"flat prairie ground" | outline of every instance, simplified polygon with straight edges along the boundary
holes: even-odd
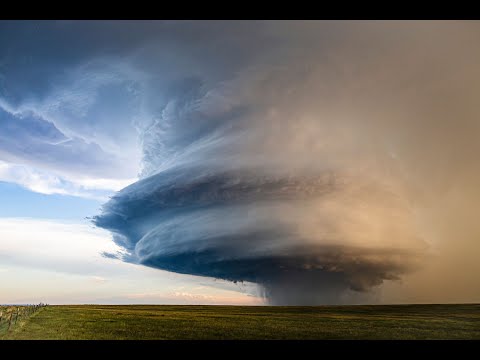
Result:
[[[468,304],[464,305],[388,305],[354,306],[277,307],[261,306],[217,306],[113,305],[49,306],[20,321],[8,333],[4,330],[0,332],[0,339],[167,339],[171,340],[178,339],[480,339],[480,304]]]

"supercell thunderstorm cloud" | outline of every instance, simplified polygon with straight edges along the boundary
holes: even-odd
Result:
[[[473,110],[473,93],[478,94],[480,75],[471,68],[479,61],[478,24],[467,23],[297,22],[175,22],[165,25],[164,34],[135,52],[129,68],[141,68],[142,80],[134,84],[142,116],[135,120],[142,150],[141,179],[115,194],[93,220],[95,225],[112,231],[114,241],[126,251],[119,256],[126,261],[174,272],[260,285],[269,304],[308,305],[353,302],[374,292],[380,285],[416,272],[430,257],[429,250],[434,242],[422,215],[444,194],[459,184],[473,190],[463,173],[477,176],[473,155],[479,147],[475,137],[480,129]]]

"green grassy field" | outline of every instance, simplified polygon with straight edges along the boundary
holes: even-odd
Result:
[[[480,339],[480,305],[419,305],[280,307],[214,306],[158,306],[142,305],[120,306],[87,305],[83,306],[49,306],[20,321],[10,332],[0,332],[0,339]]]

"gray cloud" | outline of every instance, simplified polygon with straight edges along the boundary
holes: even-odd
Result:
[[[309,304],[359,301],[358,293],[370,291],[388,280],[397,280],[428,263],[428,248],[435,247],[435,239],[428,238],[420,217],[455,182],[451,171],[469,165],[469,146],[477,147],[470,132],[477,128],[476,113],[468,110],[471,96],[478,87],[478,72],[473,72],[480,49],[472,41],[479,30],[477,24],[467,23],[295,22],[251,23],[249,29],[238,23],[214,25],[197,24],[199,47],[190,48],[181,42],[166,58],[179,58],[179,64],[164,62],[159,68],[174,70],[159,87],[160,101],[152,121],[141,129],[143,149],[143,179],[118,193],[105,207],[94,223],[113,232],[117,243],[129,251],[126,260],[176,272],[215,277],[235,281],[251,281],[263,285],[267,297],[273,304]],[[219,47],[212,58],[208,50],[212,43],[225,45],[242,55],[232,63],[228,50]],[[222,27],[226,32],[213,35],[208,30]],[[177,27],[189,33],[192,23]],[[213,38],[207,44],[203,31]],[[236,31],[239,39],[230,36]]]

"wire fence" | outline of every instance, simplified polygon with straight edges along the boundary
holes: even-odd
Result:
[[[35,305],[0,305],[0,335],[3,335],[13,330],[13,329],[20,321],[28,318],[42,308],[47,306],[47,304],[40,303]]]

